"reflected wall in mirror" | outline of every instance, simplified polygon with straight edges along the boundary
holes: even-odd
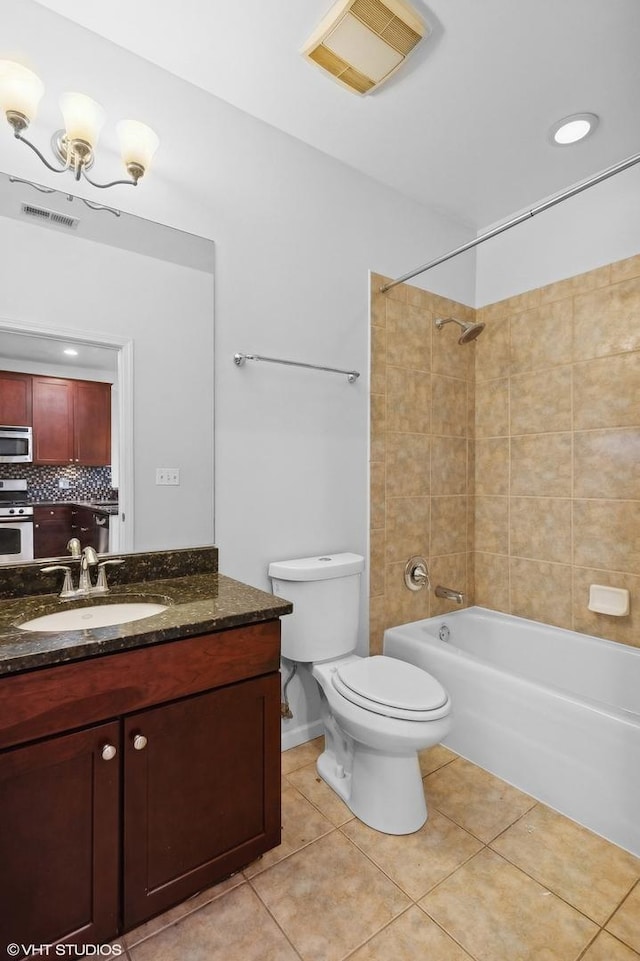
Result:
[[[117,501],[118,509],[111,516],[111,549],[143,551],[210,545],[214,539],[213,482],[213,346],[214,342],[213,285],[214,246],[211,241],[113,210],[90,207],[83,200],[55,191],[40,192],[32,185],[0,173],[0,244],[3,251],[4,282],[0,289],[0,370],[79,381],[112,383],[112,438],[110,464],[99,466],[0,463],[0,481],[27,479],[27,503]],[[158,484],[158,469],[178,469],[179,484]],[[0,549],[0,563],[16,562]],[[9,419],[0,407],[0,427]],[[63,349],[76,349],[76,356],[63,355]]]

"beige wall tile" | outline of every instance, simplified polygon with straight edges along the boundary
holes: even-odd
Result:
[[[540,301],[544,304],[570,297],[601,287],[606,286],[611,282],[611,275],[610,264],[605,266],[556,282],[540,289]]]
[[[475,548],[480,551],[496,554],[509,554],[509,498],[505,496],[475,496]]]
[[[475,437],[488,437],[505,436],[509,434],[509,378],[501,378],[496,380],[485,381],[478,384],[475,390]]]
[[[383,328],[386,326],[386,309],[387,301],[384,295],[379,293],[379,287],[383,282],[382,278],[377,277],[379,282],[375,283],[372,276],[371,309],[371,322],[372,326],[377,326]]]
[[[431,370],[431,317],[430,313],[418,307],[400,304],[389,300],[386,317],[387,347],[387,365],[409,369],[427,371]]]
[[[637,319],[640,312],[640,276],[578,296],[574,299],[574,360],[578,361],[627,351],[640,349],[640,326]]]
[[[581,498],[612,498],[632,500],[640,500],[640,427],[633,428],[576,432],[574,439],[574,496]]]
[[[573,561],[575,566],[640,574],[640,501],[590,500],[575,499],[573,503],[574,554]]]
[[[386,329],[378,327],[372,327],[371,334],[371,380],[370,389],[372,393],[379,394],[384,394],[386,389]]]
[[[396,561],[406,561],[413,554],[429,554],[429,522],[430,498],[426,497],[392,497],[387,499],[386,508],[386,553],[385,560],[387,564]]]
[[[393,431],[424,433],[430,433],[431,399],[431,374],[424,372],[386,366],[387,429]]]
[[[566,564],[570,564],[572,560],[571,538],[572,530],[571,499],[540,498],[534,497],[523,498],[513,497],[510,504],[510,552],[512,556]]]
[[[404,571],[407,558],[403,562],[386,565],[385,604],[385,628],[424,619],[430,616],[430,592],[425,589],[418,591],[412,591],[406,587],[404,580]]]
[[[640,352],[636,351],[602,358],[574,365],[573,385],[574,429],[585,429],[611,427],[640,426]]]
[[[386,496],[416,496],[430,494],[430,437],[425,434],[409,434],[388,432],[386,438]]]
[[[508,376],[510,372],[510,323],[507,316],[503,319],[487,321],[485,329],[477,340],[473,342],[475,346],[475,372],[476,384],[486,380],[493,380]]]
[[[429,553],[434,555],[463,553],[468,550],[467,532],[468,506],[468,498],[464,495],[456,495],[450,496],[445,495],[431,497],[431,533]]]
[[[432,441],[431,476],[431,494],[436,495],[467,494],[467,440],[463,438],[433,436]]]
[[[558,302],[541,306],[517,315],[511,318],[511,373],[517,373],[527,371],[545,369],[572,362],[572,318],[573,308],[571,299]]]
[[[572,430],[572,368],[567,366],[515,375],[510,378],[510,430],[513,435]]]
[[[371,531],[370,538],[370,563],[369,586],[370,595],[372,596],[384,594],[385,586],[384,576],[385,568],[385,534],[384,530]]]
[[[372,393],[370,397],[371,435],[371,445],[370,458],[372,462],[384,462],[386,445],[385,441],[386,423],[386,396],[383,394],[378,394]]]
[[[408,304],[408,286],[405,284],[400,284],[387,291],[382,295],[389,300],[398,301],[404,304]],[[390,281],[394,278],[389,278],[386,282]]]
[[[640,915],[640,883],[636,885],[626,899],[606,925],[607,930],[630,946],[636,951],[640,953],[640,927],[637,920]]]
[[[615,572],[575,567],[573,571],[573,629],[580,632],[640,647],[640,576]],[[630,613],[626,616],[616,616],[594,613],[588,609],[589,589],[592,584],[609,586],[628,590],[630,594]]]
[[[541,301],[541,292],[540,288],[535,288],[516,295],[515,295],[501,302],[506,315],[514,315],[539,306]]]
[[[467,562],[467,552],[459,554],[452,554],[441,556],[430,556],[429,561],[429,566],[431,581],[430,616],[437,616],[460,608],[456,601],[435,597],[435,589],[438,585],[462,592],[464,596],[464,602],[462,606],[468,606],[473,602],[472,593],[472,586],[469,581]]]
[[[458,342],[462,330],[455,324],[449,324],[438,330],[433,322],[432,335],[432,368],[434,372],[453,377],[468,380],[473,379],[475,341],[461,346]],[[468,318],[465,311],[460,309],[458,305],[453,305],[450,309],[442,310],[434,314],[434,321],[439,317],[445,318],[451,316],[458,320],[465,322]]]
[[[568,433],[555,433],[551,434],[533,434],[511,438],[511,495],[519,495],[562,497],[571,495],[572,460],[572,435]]]
[[[509,563],[509,557],[476,551],[474,555],[474,567],[475,603],[480,606],[509,613],[510,609],[509,600],[509,580],[510,576]]]
[[[370,529],[375,530],[385,529],[385,465],[382,463],[371,463],[370,468]]]
[[[509,492],[509,450],[510,442],[508,438],[478,438],[475,443],[475,495],[503,495]]]
[[[467,381],[460,379],[434,374],[432,378],[431,432],[435,434],[467,437],[469,433],[467,419]]]
[[[539,561],[512,558],[510,566],[510,600],[511,612],[516,615],[540,621],[570,630],[572,625],[572,571],[569,565],[552,564]]]
[[[372,655],[377,654],[381,654],[383,650],[383,636],[386,625],[385,619],[386,613],[386,599],[384,595],[370,596],[369,607],[369,653]]]
[[[627,279],[640,276],[640,254],[615,263],[611,265],[611,273],[610,282],[614,284]]]

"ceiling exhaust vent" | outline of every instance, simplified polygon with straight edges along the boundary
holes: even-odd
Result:
[[[76,229],[79,223],[79,219],[75,218],[39,207],[28,203],[22,203],[21,211],[23,215],[34,219],[44,223],[45,222],[68,229]]]
[[[429,30],[428,26],[404,0],[338,0],[301,50],[302,54],[350,90],[362,95],[372,92],[395,72]]]

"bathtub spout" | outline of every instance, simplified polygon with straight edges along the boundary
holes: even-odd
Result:
[[[435,589],[435,594],[437,597],[454,601],[458,604],[462,604],[464,601],[464,595],[462,592],[438,585]]]

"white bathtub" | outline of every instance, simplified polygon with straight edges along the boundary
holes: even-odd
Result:
[[[445,743],[461,755],[640,857],[640,649],[475,607],[464,610],[388,629],[384,636],[384,653],[414,663],[436,677],[447,689],[453,700],[453,728]],[[449,641],[440,640],[439,633],[444,625],[450,630]]]

